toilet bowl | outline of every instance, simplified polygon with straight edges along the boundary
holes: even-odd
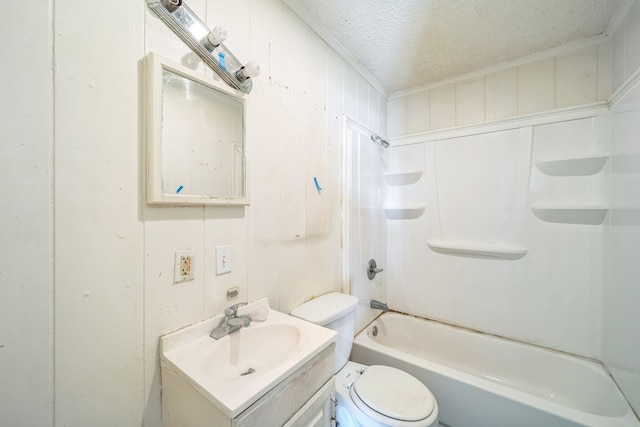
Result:
[[[352,346],[355,329],[355,310],[358,300],[350,295],[334,292],[314,299],[294,309],[291,315],[334,330],[338,333],[336,340],[335,388],[337,401],[337,421],[340,427],[430,427],[438,425],[438,407],[435,398],[426,386],[409,374],[393,367],[378,365],[368,366],[348,361]]]
[[[338,406],[337,419],[340,427],[429,427],[438,425],[438,411],[435,399],[429,389],[412,376],[398,369],[386,366],[376,365],[368,366],[352,362],[348,362],[335,376],[335,387]]]

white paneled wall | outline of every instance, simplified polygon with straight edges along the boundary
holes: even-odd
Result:
[[[4,12],[10,16],[0,27],[0,35],[3,40],[12,41],[0,44],[0,54],[3,60],[0,70],[0,92],[4,101],[0,104],[0,142],[0,174],[2,181],[0,194],[0,426],[51,426],[53,414],[53,363],[51,355],[52,338],[53,248],[52,174],[53,158],[53,136],[52,43],[51,7],[49,1],[30,2],[15,2],[6,5]],[[29,28],[29,36],[24,36],[24,29]]]
[[[640,6],[639,1],[635,0],[632,6],[613,37],[612,42],[612,57],[613,67],[612,71],[613,81],[613,91],[617,90],[626,82],[637,73],[640,68],[640,49],[638,49],[640,42]]]
[[[477,123],[484,121],[484,85],[484,79],[474,79],[458,83],[455,87],[455,116],[457,125],[465,125]]]
[[[348,163],[345,167],[345,186],[349,194],[345,201],[345,215],[348,219],[346,247],[348,251],[345,255],[347,259],[348,281],[348,289],[343,290],[360,299],[356,312],[356,331],[363,330],[380,312],[370,308],[370,300],[386,301],[386,284],[385,275],[376,275],[373,279],[369,279],[367,273],[370,258],[376,261],[378,268],[383,268],[386,264],[386,254],[387,250],[384,213],[382,204],[383,200],[381,189],[384,180],[382,174],[388,163],[389,150],[371,141],[371,130],[347,119],[345,126],[346,130],[345,150]]]
[[[54,347],[51,356],[55,362],[55,425],[131,425],[140,421],[139,401],[144,394],[143,373],[143,232],[140,209],[141,201],[139,97],[139,61],[143,52],[143,4],[132,7],[130,1],[118,0],[105,7],[65,0],[55,0],[54,5],[55,15],[54,63],[55,146],[54,193],[55,242]]]
[[[640,251],[640,86],[638,86],[613,107],[612,188],[612,207],[610,235],[610,262],[611,274],[606,286],[604,317],[604,362],[637,412],[640,413],[640,344],[636,325],[640,324],[640,267],[638,263],[638,255]]]
[[[587,176],[547,176],[535,164],[543,159],[590,155],[608,152],[608,140],[599,137],[600,120],[586,118],[543,125],[529,126],[512,123],[499,130],[477,127],[445,138],[427,134],[422,136],[422,142],[392,147],[392,170],[397,173],[419,171],[424,173],[417,183],[394,189],[395,204],[426,207],[424,214],[414,219],[390,219],[387,223],[388,252],[387,293],[390,306],[397,310],[466,327],[591,357],[600,357],[601,306],[603,233],[603,223],[593,224],[580,218],[538,218],[530,207],[536,203],[568,205],[590,205],[606,202],[606,169]],[[433,248],[439,245],[480,249],[486,251],[527,251],[523,255],[504,258],[461,253],[443,253]]]
[[[445,86],[431,90],[430,105],[430,116],[428,121],[433,129],[447,128],[455,126],[455,98],[456,94],[455,90],[455,86]]]
[[[585,104],[598,100],[598,66],[599,62],[597,46],[592,47],[579,50],[570,54],[557,57],[555,74],[557,79],[555,108],[568,107]],[[602,78],[603,86],[610,80],[609,73],[606,73],[606,78]],[[604,53],[610,50],[603,47]],[[599,72],[609,70],[606,67]]]
[[[149,207],[143,203],[141,60],[150,50],[211,77],[212,73],[146,7],[145,1],[116,0],[101,8],[91,2],[11,2],[6,14],[20,18],[0,27],[5,40],[15,40],[18,34],[29,34],[19,49],[11,42],[0,47],[8,67],[2,67],[0,84],[4,98],[0,136],[2,140],[2,237],[0,277],[0,425],[76,426],[99,425],[159,427],[160,423],[160,377],[156,347],[159,335],[222,312],[227,287],[240,286],[243,301],[268,296],[275,308],[286,312],[312,296],[341,288],[342,113],[385,135],[398,136],[503,119],[544,110],[602,101],[634,75],[640,64],[640,5],[637,0],[611,41],[435,87],[394,96],[390,103],[278,0],[189,0],[189,5],[211,25],[225,25],[231,34],[227,44],[239,58],[258,60],[263,70],[248,98],[247,149],[251,206],[247,208]],[[493,288],[450,288],[446,282],[471,271],[437,265],[433,282],[418,283],[428,300],[447,305],[458,315],[485,316],[489,324],[504,315],[504,284],[495,280]],[[617,328],[634,320],[639,307],[626,305],[630,295],[623,292],[609,295],[604,332],[607,360],[624,372],[638,368],[621,360],[627,341],[618,341]],[[195,281],[172,285],[174,250],[195,249]],[[524,312],[518,322],[533,329],[515,329],[519,334],[540,327],[557,328],[557,312],[575,302],[567,295],[552,307],[555,312],[546,325],[538,326],[535,312]],[[214,270],[215,245],[233,245],[234,265],[233,273],[217,276]],[[412,226],[395,231],[404,238],[394,255],[410,255],[425,250],[424,242],[412,239],[421,229]],[[546,341],[553,342],[585,319],[590,328],[599,318],[587,316],[588,304],[580,305],[577,316]],[[528,307],[532,291],[542,307],[552,297],[537,289],[520,289],[518,304]],[[413,289],[394,289],[396,301],[414,298]],[[585,334],[574,338],[590,352],[594,345]],[[491,303],[481,308],[472,297],[475,292]],[[419,274],[424,264],[406,265],[409,274]],[[626,277],[628,266],[621,265],[612,277]],[[428,149],[403,155],[429,158]],[[312,179],[316,176],[324,190],[318,195]],[[628,381],[630,393],[638,387]],[[514,268],[514,276],[527,273]]]
[[[518,110],[517,81],[517,69],[513,68],[495,72],[485,76],[484,80],[485,88],[485,121],[493,121],[508,118],[516,115]]]
[[[517,89],[517,115],[526,114],[550,110],[554,108],[554,102],[556,86],[555,85],[555,58],[541,60],[518,67],[517,72],[517,78],[518,82]]]
[[[142,130],[142,59],[151,51],[206,76],[215,77],[162,22],[150,13],[144,0],[111,2],[107,8],[59,0],[34,4],[12,3],[8,12],[21,18],[0,29],[6,40],[25,33],[32,35],[19,50],[9,43],[0,49],[12,66],[2,67],[2,92],[6,97],[0,134],[3,140],[2,239],[0,278],[0,426],[160,426],[160,375],[157,350],[158,336],[223,312],[228,287],[240,287],[239,301],[269,296],[273,307],[286,312],[314,295],[341,289],[342,114],[359,120],[385,135],[387,100],[321,40],[279,0],[190,0],[188,5],[210,25],[224,25],[231,35],[225,44],[243,61],[258,60],[263,70],[247,100],[247,147],[250,206],[238,208],[149,206],[144,203],[144,148]],[[181,249],[195,250],[195,281],[172,284],[174,252]],[[233,272],[222,275],[215,274],[215,246],[230,243],[233,249]],[[319,194],[314,187],[315,176],[324,190]]]
[[[261,75],[254,80],[254,90],[247,97],[247,159],[250,206],[246,208],[186,208],[142,206],[145,248],[145,393],[147,401],[144,425],[157,426],[160,422],[160,374],[157,359],[157,340],[160,335],[220,313],[229,303],[225,297],[227,288],[240,286],[240,295],[233,303],[268,296],[273,308],[287,312],[313,296],[340,289],[342,278],[341,238],[342,140],[341,116],[346,114],[384,133],[386,125],[386,100],[279,0],[227,2],[219,0],[189,1],[189,6],[205,17],[210,25],[223,24],[230,34],[226,45],[242,60],[256,60],[261,66]],[[169,37],[163,23],[146,11],[146,49],[183,65],[190,52],[178,43],[157,43]],[[173,253],[179,249],[195,249],[195,281],[172,285]],[[215,275],[215,245],[232,244],[233,268],[230,274]],[[315,176],[323,190],[318,194],[313,181]],[[196,62],[196,70],[212,76]]]
[[[638,83],[640,68],[640,2],[635,0],[614,34],[607,41],[470,77],[391,96],[388,106],[389,134],[397,137],[393,150],[392,169],[415,170],[415,160],[424,155],[424,177],[402,193],[406,204],[427,202],[425,216],[409,221],[388,222],[388,290],[390,305],[395,309],[602,359],[635,409],[640,414],[640,380],[638,376],[640,353],[637,339],[639,278],[637,264],[638,242],[638,155],[640,151],[638,121]],[[498,127],[517,126],[527,120],[533,124],[529,182],[524,203],[515,197],[503,197],[502,209],[511,209],[514,218],[520,221],[519,237],[529,251],[521,260],[499,262],[475,257],[443,255],[427,249],[425,240],[443,233],[441,199],[449,197],[460,203],[447,220],[455,221],[455,214],[472,217],[487,207],[473,204],[475,183],[464,190],[464,176],[487,156],[492,156],[490,144],[470,159],[460,158],[460,163],[473,162],[461,171],[459,186],[452,194],[440,195],[443,187],[434,175],[439,163],[436,145],[453,141],[452,135],[474,135],[478,143]],[[579,158],[598,154],[607,160],[602,169],[587,171],[562,171],[556,175],[543,172],[537,163],[545,160]],[[554,110],[569,110],[611,101],[613,115],[596,112],[596,117],[576,120],[545,113]],[[566,207],[591,207],[591,213]],[[492,126],[471,126],[494,121]],[[542,206],[536,214],[531,206]]]
[[[615,98],[612,107],[611,196],[611,221],[608,230],[609,244],[606,248],[609,273],[604,295],[603,360],[636,412],[640,415],[640,343],[636,326],[640,323],[640,270],[638,264],[640,249],[640,90],[638,79],[640,68],[640,2],[636,0],[613,39],[613,62],[614,88],[622,90],[619,97]]]
[[[416,89],[409,92],[392,95],[389,101],[389,136],[394,137],[488,122],[568,107],[605,101],[611,93],[611,43],[606,41],[599,44],[587,46],[512,66],[506,65],[498,69],[479,76],[422,89]]]

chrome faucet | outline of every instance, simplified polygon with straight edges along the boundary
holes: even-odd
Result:
[[[375,260],[376,259],[370,259],[368,263],[367,272],[367,276],[369,280],[373,280],[377,274],[383,271],[385,271],[381,268],[377,268],[377,264]]]
[[[237,311],[240,306],[247,305],[247,302],[242,302],[226,308],[224,312],[224,318],[219,325],[210,332],[210,337],[211,337],[217,340],[223,337],[239,330],[243,327],[249,327],[252,319],[249,315],[237,315]]]
[[[371,300],[370,305],[371,308],[376,309],[383,310],[381,311],[385,312],[389,311],[388,305],[379,301],[375,300]]]

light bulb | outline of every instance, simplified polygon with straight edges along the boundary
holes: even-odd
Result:
[[[162,3],[169,12],[173,12],[177,10],[182,4],[182,0],[162,0]]]
[[[208,34],[207,38],[208,42],[214,47],[216,47],[226,40],[227,36],[227,31],[224,27],[217,26]]]
[[[246,80],[249,78],[258,76],[260,72],[260,68],[257,62],[250,61],[235,74],[237,78],[242,81]]]
[[[260,73],[260,67],[258,63],[251,61],[245,65],[244,69],[243,74],[250,78],[253,77],[257,77]]]

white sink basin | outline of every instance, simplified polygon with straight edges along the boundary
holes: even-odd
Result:
[[[283,323],[266,325],[253,324],[255,327],[244,328],[213,343],[205,340],[204,344],[209,348],[208,355],[203,361],[203,370],[214,378],[222,380],[235,380],[242,376],[253,375],[262,375],[277,367],[290,362],[300,351],[306,340],[306,331],[292,325]]]
[[[161,337],[161,358],[163,374],[177,375],[196,389],[229,417],[234,418],[281,381],[332,343],[335,338],[335,332],[270,309],[267,320],[262,322],[252,322],[250,326],[218,340],[209,337],[210,331],[220,323],[222,316],[214,318]],[[268,300],[264,298],[239,309],[239,314],[251,313],[261,306],[268,306]]]

